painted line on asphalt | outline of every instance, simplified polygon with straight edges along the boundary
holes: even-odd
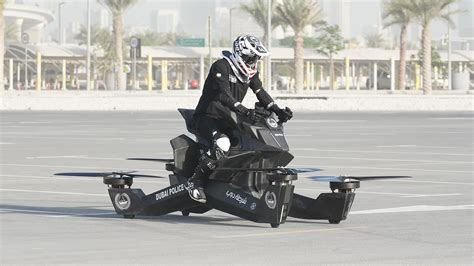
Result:
[[[474,162],[470,161],[451,161],[425,160],[421,160],[399,159],[388,159],[372,158],[368,158],[346,157],[340,157],[318,156],[296,156],[299,158],[321,159],[325,159],[346,160],[351,160],[372,161],[380,161],[401,162],[412,162],[429,163],[433,163],[454,164],[473,164]]]
[[[414,206],[397,207],[393,208],[375,209],[370,210],[352,211],[348,214],[350,215],[371,214],[380,214],[393,213],[416,212],[439,211],[462,210],[474,210],[474,205],[463,205],[445,206],[423,205],[412,205]]]
[[[397,196],[407,198],[431,197],[455,196],[459,196],[464,195],[460,193],[442,194],[419,194],[407,193],[387,192],[367,191],[356,190],[356,194],[369,194],[382,195]],[[296,188],[296,191],[301,190],[310,191],[325,192],[329,193],[329,191],[321,189],[300,188]]]
[[[433,120],[474,120],[474,117],[436,117],[432,118],[428,118],[428,119]]]
[[[458,193],[452,193],[450,194],[439,194],[423,195],[418,195],[406,196],[401,196],[403,197],[408,198],[412,198],[429,197],[437,197],[454,196],[459,196],[464,194]]]
[[[463,173],[471,174],[472,176],[472,171],[451,170],[439,170],[429,169],[409,168],[403,168],[383,167],[370,167],[358,166],[338,165],[332,165],[318,164],[319,167],[327,168],[331,168],[358,169],[362,169],[383,170],[388,170],[409,171],[416,171],[429,172],[450,173],[460,173],[465,174]]]
[[[40,156],[30,157],[26,157],[26,159],[46,159],[63,158],[78,158],[88,156],[86,155],[65,155],[59,156],[60,155],[56,156]]]
[[[7,142],[0,142],[0,145],[12,145],[17,143]]]
[[[344,123],[351,122],[356,123],[365,122],[368,120],[341,120],[336,119],[332,120],[331,119],[321,120],[316,120],[298,119],[294,119],[290,121],[292,122],[290,123]]]
[[[251,237],[268,236],[272,236],[285,235],[303,233],[325,232],[334,231],[345,231],[353,229],[367,228],[367,226],[360,226],[356,227],[334,228],[324,229],[302,230],[283,231],[262,233],[244,234],[226,235],[213,236],[211,237],[219,239],[234,238],[242,238]]]
[[[31,193],[51,194],[68,195],[90,196],[105,197],[103,196],[109,197],[109,195],[103,194],[82,193],[78,192],[68,192],[52,191],[32,190],[18,189],[0,188],[0,191],[11,192]]]
[[[425,180],[411,180],[403,179],[405,180],[400,179],[398,180],[392,179],[394,180],[380,180],[377,182],[393,182],[410,183],[414,183],[433,184],[440,184],[459,185],[463,185],[474,186],[474,183],[458,182],[439,181]]]
[[[20,177],[18,178],[35,179],[57,180],[74,181],[92,181],[94,182],[101,181],[100,177],[76,177],[72,176],[68,177],[52,176],[43,176],[21,175],[10,175],[2,173],[0,177],[11,178],[15,178]],[[161,184],[169,184],[169,182],[165,181],[146,181],[141,179],[139,180],[134,179],[135,184],[136,183],[140,183]]]
[[[5,213],[12,212],[28,213],[39,214],[52,214],[50,215],[44,215],[47,217],[52,217],[56,218],[63,217],[87,216],[102,216],[107,215],[116,214],[115,212],[89,213],[72,213],[55,211],[51,211],[33,210],[22,209],[10,208],[1,208],[0,211]]]
[[[130,170],[124,169],[116,169],[110,170],[113,168],[95,167],[78,166],[70,165],[55,165],[35,164],[0,164],[0,166],[12,166],[31,167],[52,168],[56,168],[83,169],[105,170],[109,172],[116,171],[128,171]],[[133,171],[143,171],[160,172],[164,172],[168,173],[169,172],[165,170],[155,169],[145,169],[141,168],[143,169],[133,169]]]
[[[412,152],[406,151],[402,152],[398,151],[389,151],[357,150],[350,150],[328,149],[306,148],[293,148],[290,150],[295,151],[322,151],[333,152],[354,153],[365,153],[386,154],[404,154],[431,155],[440,155],[461,156],[472,156],[472,153],[444,153],[422,152]],[[418,147],[422,148],[424,147],[420,146]]]
[[[14,135],[15,139],[46,139],[65,140],[104,140],[108,141],[125,140],[125,138],[101,138],[81,137],[73,137],[53,136],[22,136],[24,135],[19,136],[14,134],[3,134],[6,135]]]

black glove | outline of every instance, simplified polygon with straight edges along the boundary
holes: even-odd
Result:
[[[254,122],[258,121],[260,118],[260,116],[254,111],[256,110],[250,109],[250,110],[246,108],[246,107],[241,104],[236,107],[237,113],[238,113],[243,116],[247,117]]]
[[[279,123],[283,123],[288,121],[289,120],[293,117],[293,113],[290,108],[286,107],[283,109],[279,108],[276,104],[269,109],[272,111],[278,116],[279,122]]]

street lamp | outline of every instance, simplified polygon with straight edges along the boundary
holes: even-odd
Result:
[[[267,46],[268,52],[271,48],[272,28],[271,26],[272,8],[272,0],[268,0],[267,3]],[[267,87],[270,91],[272,87],[271,82],[271,54],[267,56],[267,67],[266,77]]]
[[[58,13],[59,31],[58,42],[59,44],[63,44],[62,27],[61,9],[61,8],[63,4],[64,6],[65,2],[61,2],[59,3],[58,4]]]
[[[232,12],[234,9],[238,9],[240,7],[232,7],[230,8],[229,9],[229,40],[231,47],[232,45],[233,40],[232,29]]]

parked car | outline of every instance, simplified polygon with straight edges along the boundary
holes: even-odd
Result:
[[[390,78],[390,74],[382,70],[378,70],[377,73],[377,89],[380,90],[390,90],[390,85],[391,81]],[[366,83],[366,85],[367,89],[372,89],[373,87],[373,73],[371,73],[368,77]]]

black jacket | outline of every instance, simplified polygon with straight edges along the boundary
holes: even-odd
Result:
[[[274,101],[263,88],[258,72],[246,83],[242,82],[234,75],[229,62],[225,59],[220,59],[212,64],[210,71],[206,79],[200,99],[195,111],[195,117],[203,115],[218,119],[221,118],[218,105],[221,105],[235,111],[237,102],[241,102],[244,98],[249,87],[254,92],[261,103],[266,107]]]

